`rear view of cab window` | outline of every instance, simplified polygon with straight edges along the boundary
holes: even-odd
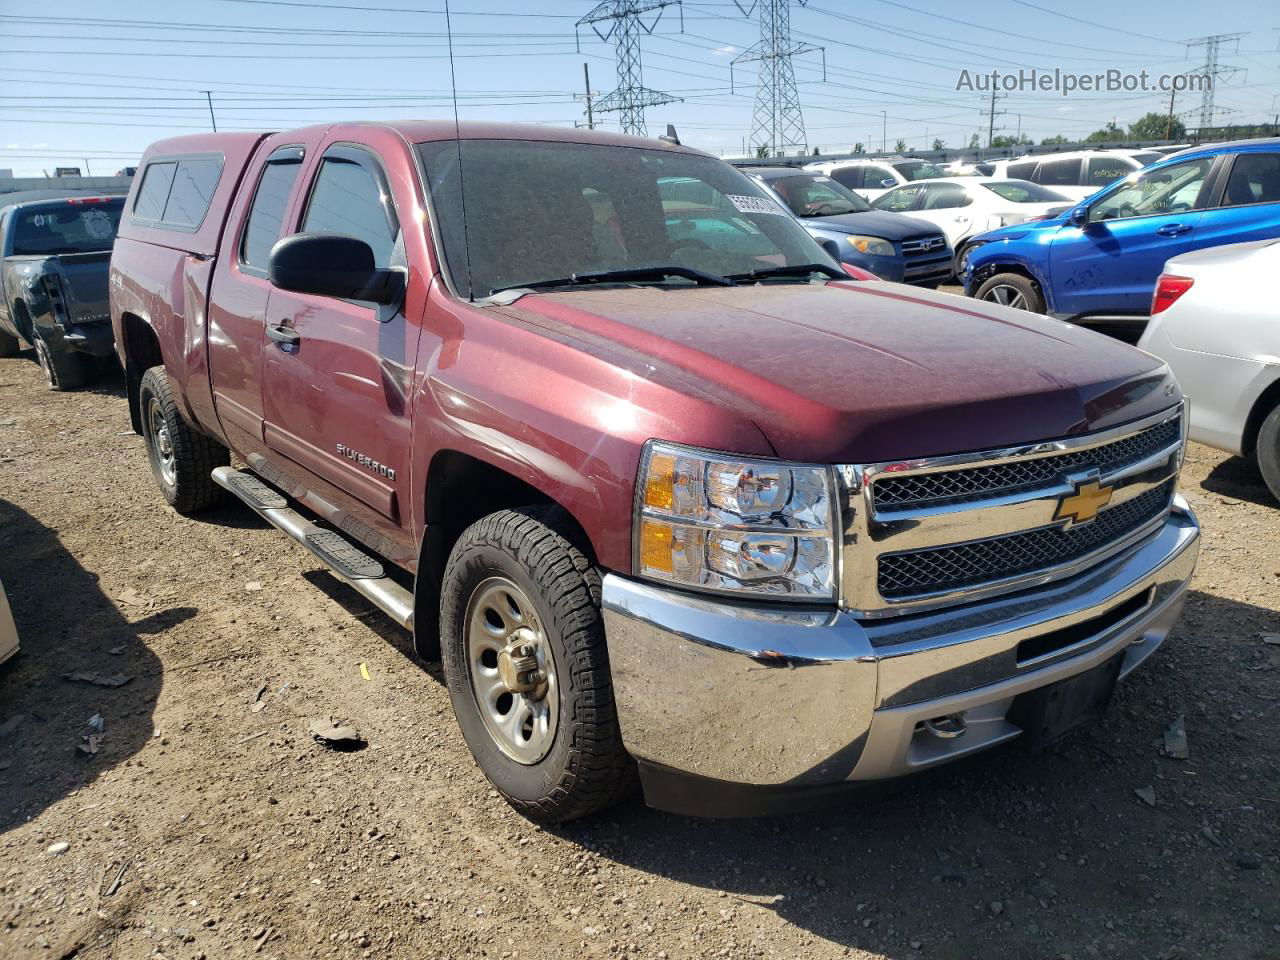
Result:
[[[214,158],[180,160],[162,219],[163,223],[186,227],[196,227],[203,221],[221,172],[222,160]]]
[[[140,220],[153,221],[157,225],[189,230],[197,227],[203,222],[221,173],[222,161],[221,157],[202,157],[153,162],[147,166],[133,209],[133,216]]]
[[[163,214],[175,173],[176,163],[172,162],[148,164],[133,209],[134,215],[140,219],[151,220],[159,220]]]

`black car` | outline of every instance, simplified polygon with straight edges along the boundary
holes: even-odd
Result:
[[[15,194],[0,197],[0,356],[16,355],[24,342],[32,347],[52,389],[67,390],[81,386],[89,373],[92,358],[105,358],[113,355],[113,337],[108,305],[108,274],[110,257],[125,198],[78,194],[38,200]]]
[[[882,279],[935,288],[952,275],[952,252],[944,234],[932,223],[905,215],[874,210],[865,200],[824,174],[790,168],[755,167],[743,169],[779,199],[836,260],[870,271]]]

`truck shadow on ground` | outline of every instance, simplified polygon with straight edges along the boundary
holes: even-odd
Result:
[[[1270,508],[1276,508],[1280,506],[1263,479],[1256,461],[1251,457],[1237,457],[1227,458],[1218,463],[1201,483],[1202,489],[1227,497],[1245,501]]]
[[[22,652],[0,669],[0,723],[7,731],[0,740],[0,834],[24,822],[137,754],[153,735],[152,715],[162,682],[161,662],[140,637],[166,630],[196,615],[193,607],[177,607],[156,611],[130,624],[100,588],[96,574],[83,568],[50,530],[12,502],[0,499],[0,573],[18,629]],[[130,679],[118,688],[65,679],[65,675],[78,672]],[[94,754],[77,749],[95,730],[87,722],[97,714],[105,724]]]
[[[920,779],[901,781],[815,814],[754,820],[696,820],[651,812],[637,799],[599,818],[554,829],[559,836],[627,866],[721,894],[702,918],[707,955],[718,955],[728,937],[749,945],[753,912],[768,911],[820,939],[905,960],[917,956],[1173,956],[1188,948],[1186,917],[1205,915],[1204,883],[1268,878],[1239,872],[1233,858],[1250,845],[1267,848],[1276,841],[1217,821],[1220,847],[1201,836],[1208,810],[1230,812],[1273,785],[1266,773],[1280,758],[1273,738],[1232,739],[1232,702],[1226,697],[1197,703],[1205,686],[1239,683],[1244,698],[1275,699],[1276,674],[1226,667],[1215,677],[1204,664],[1221,647],[1223,624],[1235,634],[1276,623],[1275,611],[1192,592],[1182,625],[1150,662],[1121,685],[1103,723],[1036,755],[1012,745]],[[1183,764],[1160,755],[1154,744],[1167,724],[1185,709],[1193,759]],[[1154,783],[1160,804],[1154,810],[1141,803],[1133,790]],[[1238,782],[1243,763],[1260,764],[1247,787]],[[1224,914],[1207,922],[1220,928],[1229,922]],[[1244,658],[1265,656],[1249,643]]]

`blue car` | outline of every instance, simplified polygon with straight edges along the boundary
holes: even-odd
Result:
[[[1096,193],[1058,218],[1004,228],[983,234],[970,255],[964,281],[967,295],[1080,323],[1146,323],[1155,284],[1167,259],[1193,250],[1225,244],[1280,237],[1280,138],[1198,146],[1172,155]]]
[[[902,214],[875,210],[862,198],[824,174],[792,168],[755,167],[742,169],[768,190],[797,217],[810,234],[836,259],[871,272],[881,279],[933,288],[949,279],[953,272],[952,251],[942,231],[930,222]]]

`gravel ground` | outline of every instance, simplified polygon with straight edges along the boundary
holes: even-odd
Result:
[[[415,661],[406,635],[286,539],[234,505],[197,520],[173,515],[156,492],[117,381],[65,396],[44,391],[36,365],[27,357],[0,361],[0,570],[23,638],[24,654],[0,672],[0,958],[633,957],[1280,958],[1280,748],[1280,649],[1262,638],[1280,631],[1280,512],[1248,463],[1192,447],[1182,486],[1205,525],[1202,560],[1182,622],[1162,652],[1120,689],[1104,725],[1037,756],[1010,748],[885,797],[862,799],[822,815],[758,821],[696,821],[653,813],[635,801],[586,823],[544,831],[516,816],[479,775],[456,729],[438,666]],[[309,738],[307,723],[319,715],[356,723],[369,745],[359,752],[330,752]],[[1162,756],[1163,731],[1184,715],[1190,759]],[[115,689],[64,677],[76,671],[130,679]]]

